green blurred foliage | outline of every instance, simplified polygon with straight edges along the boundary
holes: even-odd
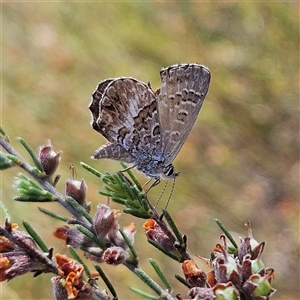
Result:
[[[89,199],[94,206],[107,200],[96,195],[96,190],[102,187],[79,166],[80,160],[90,164],[102,172],[120,170],[119,163],[111,161],[92,161],[90,157],[96,148],[104,143],[104,139],[90,127],[90,113],[88,109],[91,94],[99,81],[110,77],[131,76],[145,82],[150,81],[154,90],[160,85],[159,70],[174,63],[197,62],[208,66],[212,73],[211,86],[198,119],[185,145],[175,161],[176,170],[182,172],[176,184],[169,210],[182,232],[188,235],[190,253],[208,256],[220,233],[212,218],[218,218],[231,230],[237,232],[236,237],[246,234],[245,219],[251,219],[254,235],[258,241],[267,241],[263,259],[268,266],[275,268],[275,288],[279,289],[274,299],[296,299],[299,294],[298,228],[299,214],[298,190],[299,178],[299,136],[299,7],[297,2],[184,2],[72,2],[34,2],[2,3],[2,84],[1,123],[11,138],[11,143],[25,155],[15,137],[20,136],[37,149],[50,138],[56,150],[63,150],[63,158],[59,171],[63,178],[58,186],[63,192],[65,180],[71,176],[68,167],[71,163],[77,168],[78,178],[84,177],[89,185]],[[13,178],[19,170],[13,169],[1,174],[2,189],[1,196],[10,211],[13,221],[20,223],[23,218],[29,221],[57,252],[65,253],[66,249],[51,236],[57,223],[38,213],[35,204],[14,203],[11,198],[17,193],[11,189]],[[31,280],[30,274],[1,287],[3,299],[51,299],[50,274]],[[166,259],[145,244],[141,220],[135,220],[138,231],[136,246],[144,269],[153,275],[146,258],[151,256],[158,260],[177,292],[185,293],[185,289],[173,279],[174,273],[181,274],[180,266]],[[142,284],[122,266],[116,267],[104,266],[120,294],[120,299],[138,299],[126,287],[131,286],[143,288]],[[162,184],[149,193],[154,204],[162,189]],[[49,209],[64,213],[57,205],[42,205]],[[124,225],[132,219],[124,217]],[[146,179],[140,175],[142,183]]]

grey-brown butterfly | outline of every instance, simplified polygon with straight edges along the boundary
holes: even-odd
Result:
[[[100,82],[92,96],[92,100],[89,107],[93,115],[92,124],[93,128],[100,133],[107,139],[108,143],[97,149],[94,154],[95,159],[105,158],[122,161],[131,164],[149,177],[159,181],[160,178],[171,179],[178,176],[173,167],[172,163],[186,140],[202,106],[205,97],[208,91],[211,76],[208,68],[198,64],[179,64],[162,69],[160,73],[161,81],[161,87],[155,91],[148,85],[130,77],[123,77],[108,79]]]

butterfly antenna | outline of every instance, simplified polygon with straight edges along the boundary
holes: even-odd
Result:
[[[166,189],[168,182],[167,180],[162,191],[154,207],[155,209],[157,207]]]
[[[174,178],[171,190],[168,200],[166,204],[165,210],[167,210],[167,208],[169,204],[171,197],[174,191],[175,186],[175,182],[176,178]]]

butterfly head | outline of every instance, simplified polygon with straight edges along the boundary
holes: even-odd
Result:
[[[165,167],[164,172],[163,170],[162,178],[165,179],[169,180],[170,179],[174,179],[179,176],[180,172],[175,172],[175,169],[173,165],[171,164],[169,164],[169,165]]]

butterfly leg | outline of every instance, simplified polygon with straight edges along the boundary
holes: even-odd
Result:
[[[147,196],[147,195],[150,190],[151,189],[160,183],[160,178],[158,177],[156,178],[155,179],[153,183],[152,182],[149,188],[145,191],[145,196]],[[145,186],[151,182],[152,178],[148,180],[144,185]]]
[[[133,166],[129,166],[119,171],[123,173],[126,172],[131,169],[137,166],[135,165],[131,165]]]

